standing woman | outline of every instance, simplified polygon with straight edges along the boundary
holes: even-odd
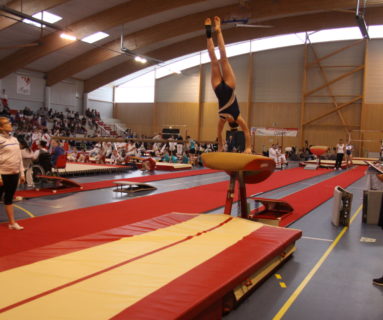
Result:
[[[231,128],[233,128],[240,126],[245,135],[245,153],[251,153],[251,141],[250,132],[246,123],[240,114],[239,107],[235,93],[236,79],[226,53],[224,40],[221,28],[221,22],[220,18],[216,16],[214,19],[214,27],[217,37],[217,42],[220,55],[220,60],[217,59],[214,49],[214,43],[212,37],[212,22],[210,18],[205,19],[205,25],[207,40],[207,47],[211,63],[211,83],[214,91],[219,101],[219,119],[217,131],[218,141],[218,151],[223,151],[223,144],[222,133],[226,120]]]
[[[346,167],[348,168],[350,163],[350,167],[351,166],[353,165],[352,158],[353,147],[351,143],[352,142],[348,142],[346,145],[345,149],[346,151]]]
[[[341,170],[341,167],[345,151],[345,146],[343,140],[344,139],[340,139],[338,144],[336,146],[336,159],[335,166],[334,170]]]
[[[25,180],[24,175],[24,170],[22,158],[18,140],[10,135],[10,134],[13,129],[10,120],[5,117],[0,117],[0,173],[3,183],[0,187],[0,198],[4,192],[4,205],[9,221],[9,229],[20,230],[25,229],[17,223],[16,224],[14,217],[13,198],[16,191],[19,179],[23,184]]]

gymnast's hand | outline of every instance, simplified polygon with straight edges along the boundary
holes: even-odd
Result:
[[[20,176],[19,181],[20,179],[20,184],[26,183],[25,182],[25,177],[24,176]]]

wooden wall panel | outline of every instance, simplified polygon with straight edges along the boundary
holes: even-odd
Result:
[[[159,129],[166,128],[170,126],[177,128],[179,128],[182,135],[185,139],[186,134],[194,138],[197,136],[198,110],[198,103],[156,103],[156,107],[157,123]]]
[[[254,100],[257,102],[279,102],[283,103],[290,102],[300,102],[300,91],[302,86],[303,66],[303,46],[294,46],[286,48],[270,50],[254,53]]]
[[[366,73],[365,84],[365,103],[371,104],[378,103],[383,103],[383,92],[382,88],[383,80],[383,61],[382,57],[383,47],[383,42],[380,38],[379,40],[371,40],[368,42],[367,59]]]
[[[155,133],[152,126],[152,122],[154,103],[120,103],[116,105],[115,113],[116,111],[116,118],[120,119],[125,124],[139,135],[143,134],[149,136],[155,135]]]
[[[360,136],[357,131],[353,133],[353,137],[357,138],[364,140],[362,144],[362,149],[363,155],[367,156],[368,152],[380,152],[380,142],[383,138],[383,103],[379,104],[365,104],[364,109],[363,121],[362,128],[368,128],[365,132],[364,130]]]
[[[298,128],[298,114],[300,106],[298,103],[277,103],[257,102],[251,106],[256,109],[253,113],[253,118],[250,122],[252,127],[266,127],[289,128]],[[293,146],[297,146],[297,137],[283,137],[283,142],[281,137],[271,137],[255,136],[253,139],[255,147],[255,151],[259,153],[264,150],[268,150],[271,145],[276,143],[282,145],[283,143],[283,147]]]
[[[201,126],[201,140],[213,141],[216,139],[217,135],[218,112],[218,108],[217,103],[208,102],[210,103],[204,103],[202,107],[204,111]]]
[[[360,112],[361,104],[357,103],[356,104],[352,104],[341,109],[340,111],[347,124],[351,126],[359,126],[360,122]],[[310,103],[306,105],[305,120],[315,119],[317,117],[327,112],[334,110],[335,106],[331,104],[319,103]],[[327,125],[336,126],[343,125],[337,112],[333,112],[325,117],[316,121],[311,123],[310,125]]]

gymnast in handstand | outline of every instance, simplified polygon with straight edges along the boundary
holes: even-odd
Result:
[[[207,38],[207,47],[211,63],[211,83],[219,102],[219,119],[217,131],[218,139],[218,151],[223,151],[223,144],[222,133],[226,120],[231,128],[235,128],[239,125],[244,133],[245,139],[245,153],[251,153],[251,142],[250,133],[247,124],[240,114],[240,111],[235,93],[236,81],[235,76],[226,54],[225,45],[221,27],[221,22],[220,18],[216,16],[214,19],[214,29],[217,36],[217,42],[220,55],[220,60],[217,59],[214,49],[214,43],[212,37],[212,22],[210,18],[205,19],[205,26]]]

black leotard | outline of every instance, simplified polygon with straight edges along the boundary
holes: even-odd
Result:
[[[224,114],[228,114],[231,115],[236,121],[240,113],[239,108],[239,106],[237,100],[238,99],[234,96],[234,100],[229,106],[222,110],[220,109],[223,107],[229,102],[232,97],[233,93],[234,94],[234,90],[223,81],[221,81],[221,82],[214,90],[219,102],[219,113],[221,118],[225,120],[225,118]]]

